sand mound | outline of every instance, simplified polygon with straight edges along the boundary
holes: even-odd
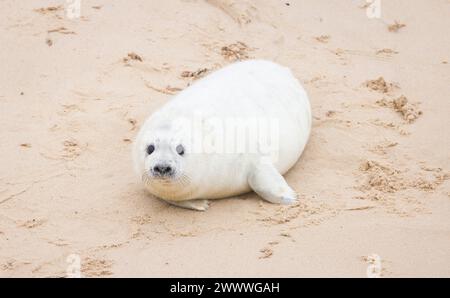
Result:
[[[250,58],[249,54],[250,48],[244,43],[240,41],[226,46],[221,47],[221,55],[226,59],[231,61],[235,61],[248,59]]]
[[[402,95],[398,98],[391,100],[382,99],[375,102],[380,106],[384,107],[388,107],[392,109],[400,115],[403,119],[409,123],[412,123],[418,119],[423,113],[422,111],[418,109],[417,104],[410,103],[406,97]]]
[[[379,79],[366,81],[363,85],[371,90],[382,93],[388,93],[398,88],[398,86],[392,83],[390,83],[386,82],[384,78],[382,77],[377,78]]]
[[[207,75],[210,71],[208,68],[201,68],[195,71],[183,71],[180,76],[183,78],[187,78],[195,80],[199,79]]]
[[[394,22],[394,23],[388,26],[388,31],[391,32],[397,32],[402,28],[406,27],[406,25],[402,23],[400,23],[397,21]]]
[[[362,185],[361,189],[366,190],[370,190],[374,189],[383,192],[393,193],[399,190],[405,189],[407,184],[402,176],[400,171],[381,164],[375,161],[366,161],[360,166],[360,170],[367,174],[367,178],[366,182]]]

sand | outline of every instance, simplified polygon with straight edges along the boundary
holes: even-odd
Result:
[[[382,1],[381,18],[368,18],[366,1],[340,1],[318,0],[286,1],[212,0],[130,1],[82,0],[80,18],[67,18],[65,1],[5,1],[0,2],[0,202],[0,276],[63,277],[79,257],[82,276],[217,277],[285,277],[330,276],[364,277],[371,272],[384,277],[450,276],[450,134],[450,65],[450,2],[445,0],[430,1],[414,0]],[[270,59],[290,67],[310,94],[314,117],[311,139],[303,156],[286,177],[289,183],[300,195],[300,204],[287,207],[265,203],[253,193],[233,198],[213,201],[208,212],[195,212],[170,206],[146,194],[136,180],[131,165],[131,145],[141,124],[148,115],[194,81],[228,63],[249,58]]]

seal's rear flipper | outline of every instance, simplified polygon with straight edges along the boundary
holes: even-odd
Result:
[[[286,182],[282,175],[277,171],[273,165],[269,163],[264,163],[262,162],[257,164],[251,172],[248,178],[248,182],[251,188],[259,195],[264,199],[272,203],[283,204],[294,204],[297,200],[297,196],[296,192],[291,189]]]
[[[209,208],[209,204],[208,200],[202,199],[194,199],[196,200],[178,201],[174,201],[164,200],[168,203],[172,205],[188,209],[199,211],[205,211]]]

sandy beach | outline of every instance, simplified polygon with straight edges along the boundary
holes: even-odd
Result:
[[[362,0],[203,0],[133,1],[81,0],[78,12],[70,2],[54,0],[17,1],[3,0],[0,6],[0,277],[64,277],[78,264],[84,277],[450,277],[450,0],[380,0],[381,8]],[[289,207],[266,203],[254,193],[212,202],[208,212],[197,212],[170,206],[145,192],[133,172],[131,146],[139,128],[149,115],[173,96],[203,76],[232,62],[247,59],[268,59],[289,67],[308,92],[313,110],[312,134],[304,154],[286,176],[287,181],[300,195],[300,202]]]

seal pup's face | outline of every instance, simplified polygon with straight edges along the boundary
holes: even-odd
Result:
[[[165,139],[156,139],[146,143],[145,149],[145,173],[150,179],[159,180],[162,182],[170,183],[175,181],[182,176],[182,158],[185,154],[185,148],[183,144]]]
[[[134,150],[134,158],[136,171],[141,177],[142,181],[147,189],[157,196],[168,199],[172,199],[185,194],[191,181],[191,175],[185,169],[190,168],[189,155],[189,146],[182,139],[182,134],[178,133],[169,125],[150,128],[143,128],[137,138]]]

